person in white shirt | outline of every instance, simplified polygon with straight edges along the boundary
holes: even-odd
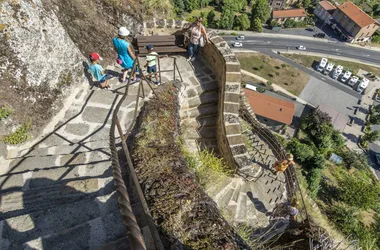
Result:
[[[146,47],[147,51],[148,49],[148,54],[146,55],[146,59],[147,63],[146,63],[145,67],[147,67],[147,71],[149,74],[148,78],[151,82],[152,80],[152,74],[153,72],[156,80],[156,82],[153,82],[157,85],[160,85],[160,82],[157,76],[157,70],[156,59],[158,56],[157,52],[154,51],[153,46],[154,45],[148,44]]]

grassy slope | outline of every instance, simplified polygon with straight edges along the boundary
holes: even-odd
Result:
[[[285,67],[281,66],[285,63],[281,61],[265,55],[258,53],[237,53],[237,55],[241,64],[241,68],[252,73],[260,76],[282,87],[295,95],[299,95],[307,83],[309,79],[307,75],[303,72],[289,65]]]

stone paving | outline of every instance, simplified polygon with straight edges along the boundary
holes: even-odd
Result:
[[[0,214],[0,249],[9,249],[20,245],[24,248],[43,249],[94,249],[125,236],[125,228],[122,222],[117,202],[117,196],[114,188],[111,165],[109,145],[109,134],[112,112],[124,91],[125,84],[121,84],[115,77],[111,82],[112,90],[103,90],[93,87],[84,89],[78,94],[63,118],[56,126],[54,131],[34,146],[19,152],[13,149],[8,151],[8,157],[9,167],[1,169],[0,178],[1,197]],[[124,131],[131,123],[139,84],[130,85],[130,94],[123,104],[118,115]],[[145,85],[146,94],[151,93]],[[111,66],[109,69],[118,70]]]

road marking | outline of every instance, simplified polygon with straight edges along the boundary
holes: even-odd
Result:
[[[321,77],[322,80],[327,80],[323,77]]]

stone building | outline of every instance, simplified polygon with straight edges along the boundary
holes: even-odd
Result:
[[[331,2],[327,1],[320,1],[322,2],[318,2],[314,10],[314,14],[321,20],[325,22],[323,23],[330,24],[331,22],[330,20],[334,18],[332,16],[336,8]]]
[[[348,42],[352,43],[359,42],[365,42],[369,40],[380,25],[377,21],[372,18],[357,6],[351,2],[345,2],[344,4],[338,5],[332,16],[331,23],[331,27],[343,38]]]
[[[302,9],[295,9],[277,10],[273,10],[272,13],[272,20],[274,20],[281,24],[283,24],[286,20],[291,19],[292,19],[297,22],[302,21],[306,18],[307,14],[305,9],[301,8]]]

